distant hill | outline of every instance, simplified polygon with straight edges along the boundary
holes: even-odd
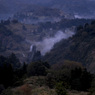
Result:
[[[14,14],[13,18],[16,19],[17,19],[22,22],[27,23],[32,23],[45,22],[49,21],[52,22],[57,22],[61,20],[63,18],[65,18],[66,14],[62,11],[58,9],[54,8],[43,7],[41,6],[35,5],[29,4],[31,5],[28,5],[21,10]]]
[[[47,53],[45,57],[43,58],[52,64],[57,64],[55,63],[59,64],[57,63],[61,64],[59,63],[63,64],[64,62],[64,60],[70,60],[80,62],[86,67],[87,67],[87,68],[90,72],[95,73],[95,68],[94,70],[95,66],[95,21],[94,21],[90,24],[85,24],[84,26],[80,26],[77,28],[77,32],[76,33],[73,37],[68,39],[69,40],[63,40],[59,43],[55,45],[53,49],[52,49],[50,53]]]
[[[47,0],[49,1],[45,0],[44,1],[42,0],[35,0],[37,1],[33,0],[9,0],[11,1],[5,0],[0,0],[1,7],[0,8],[0,13],[12,13],[12,14],[17,12],[22,9],[26,7],[24,6],[28,6],[29,4],[34,5],[47,7],[52,8],[60,9],[64,11],[66,13],[73,14],[71,15],[76,15],[86,18],[94,18],[95,14],[94,10],[95,8],[95,1],[93,0]],[[7,12],[5,11],[8,10]]]
[[[3,22],[5,23],[3,24],[0,23],[0,55],[2,55],[7,56],[13,52],[16,52],[22,48],[22,46],[21,46],[24,38],[18,35],[14,34],[14,32],[8,29],[4,24],[9,24],[8,23],[10,22]]]
[[[11,53],[15,53],[18,58],[19,58],[21,62],[26,61],[27,55],[30,51],[31,41],[33,41],[34,37],[36,41],[37,40],[40,38],[38,35],[34,36],[37,30],[38,26],[30,25],[28,25],[20,23],[16,20],[11,20],[13,21],[7,20],[5,21],[1,21],[0,26],[0,55],[7,56],[9,56]]]
[[[48,3],[48,6],[55,8],[57,8],[61,9],[65,12],[71,14],[82,16],[84,16],[85,19],[87,15],[87,18],[94,18],[95,15],[94,8],[95,10],[95,1],[85,0],[50,0],[52,1]],[[94,16],[92,16],[93,14]]]

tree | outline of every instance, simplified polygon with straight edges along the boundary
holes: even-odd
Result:
[[[4,86],[5,85],[0,85],[0,95],[5,88],[4,87]]]
[[[41,52],[40,51],[36,51],[34,54],[33,59],[32,57],[32,62],[40,61],[42,56],[41,57]]]
[[[9,19],[3,22],[4,25],[9,25],[10,24],[10,20]]]
[[[27,68],[28,77],[29,76],[34,76],[38,75],[36,76],[42,75],[43,75],[43,76],[47,74],[47,70],[46,72],[47,68],[48,70],[47,65],[46,67],[44,62],[33,62],[35,63],[30,63]]]
[[[6,88],[10,86],[13,86],[15,84],[17,84],[15,83],[19,80],[17,79],[21,79],[26,72],[26,65],[25,63],[22,67],[18,68],[15,68],[14,66],[14,69],[12,64],[15,63],[15,64],[20,61],[18,59],[15,55],[16,54],[12,54],[8,57],[0,56],[0,84],[4,85],[5,89]],[[2,87],[0,87],[1,92],[2,91]]]
[[[26,31],[27,29],[24,24],[22,27],[22,29]]]
[[[83,70],[80,68],[76,68],[76,69],[71,71],[71,87],[72,89],[81,90],[85,91],[90,88],[92,80],[92,76],[89,72],[88,73],[86,69],[83,69]]]
[[[13,68],[19,68],[20,66],[21,65],[19,60],[13,52],[9,57],[7,61],[7,62],[12,64]]]
[[[11,65],[12,64],[3,63],[3,64],[0,68],[0,77],[1,75],[0,80],[0,84],[3,84],[5,87],[12,86],[14,81],[13,82],[14,76],[14,74],[13,69]]]
[[[92,78],[94,78],[91,76],[93,75],[88,72],[87,71],[85,68],[83,71],[80,79],[81,83],[81,89],[85,91],[91,87]]]
[[[5,89],[0,95],[13,95],[13,91],[9,88],[7,89]]]
[[[55,84],[55,80],[52,74],[50,73],[48,73],[46,77],[46,85],[50,88],[54,88]]]
[[[77,27],[77,31],[81,30],[82,28],[83,30],[83,26],[81,25]]]
[[[88,95],[95,95],[95,75],[94,77],[91,84],[91,88],[89,90],[90,94]]]
[[[27,64],[24,62],[22,69],[23,75],[27,73]]]
[[[18,23],[18,20],[15,19],[11,21],[15,24]]]
[[[91,22],[91,25],[95,25],[95,20]]]

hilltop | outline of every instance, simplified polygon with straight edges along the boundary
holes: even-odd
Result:
[[[17,19],[21,22],[25,23],[29,23],[27,24],[31,23],[35,24],[36,22],[36,24],[40,22],[48,22],[46,21],[56,22],[60,21],[63,17],[64,19],[66,14],[62,11],[58,9],[54,8],[43,7],[41,6],[30,4],[26,6],[25,5],[23,9],[14,14],[13,18],[16,19]]]

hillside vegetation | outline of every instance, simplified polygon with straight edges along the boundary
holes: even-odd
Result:
[[[24,64],[19,63],[19,61],[15,54],[11,54],[11,55],[7,57],[1,56],[0,57],[0,76],[1,74],[0,83],[0,95],[35,95],[89,95],[93,95],[89,93],[95,93],[95,86],[94,81],[95,83],[94,76],[87,71],[82,65],[78,65],[81,64],[73,61],[65,61],[65,65],[61,66],[61,67],[56,69],[52,68],[51,67],[47,62],[41,62],[43,61],[35,62],[31,62],[30,64],[22,63]],[[7,78],[7,82],[6,80]]]
[[[59,65],[60,63],[63,64],[64,62],[64,60],[70,60],[80,62],[90,71],[94,73],[95,72],[94,67],[95,69],[95,63],[94,65],[95,61],[95,21],[94,21],[90,24],[87,23],[83,26],[81,26],[77,27],[77,31],[75,35],[71,38],[70,38],[67,40],[63,40],[59,43],[55,45],[53,49],[52,49],[50,53],[46,54],[46,56],[44,57],[49,63],[54,64],[58,63]]]
[[[94,45],[95,41],[94,37],[95,25],[95,21],[92,21],[91,24],[86,23],[84,26],[80,26],[76,28],[76,34],[72,37],[66,40],[62,40],[61,42],[56,44],[52,50],[44,56],[44,58],[45,62],[41,61],[41,60],[37,62],[28,62],[31,64],[21,63],[20,63],[19,59],[13,53],[9,56],[8,57],[4,57],[5,55],[7,48],[4,49],[5,50],[0,52],[4,56],[0,56],[0,72],[1,76],[0,81],[0,95],[36,95],[64,95],[94,95],[95,93],[95,75],[90,73],[94,73]],[[22,32],[27,33],[27,27],[34,29],[36,28],[34,27],[42,27],[47,30],[50,29],[49,23],[41,24],[38,26],[34,25],[30,26],[21,24],[16,21],[8,22],[10,21],[4,21],[6,22],[1,22],[0,30],[1,38],[1,43],[6,46],[5,42],[7,43],[8,39],[13,39],[11,40],[20,45],[22,44],[25,39],[25,37]],[[62,28],[61,24],[66,25],[66,23],[63,23],[63,21],[59,23],[53,24],[51,22],[51,26],[58,25],[58,28],[52,28],[56,30],[60,28]],[[16,50],[15,49],[11,47],[7,49],[11,52]],[[19,46],[16,52],[17,54],[17,51],[21,52],[19,48],[21,46]],[[17,37],[21,38],[18,42],[18,40],[16,37]],[[69,27],[68,25],[73,25],[70,23],[66,26]],[[18,35],[18,34],[21,29],[20,35]],[[24,48],[27,49],[24,46],[23,50],[24,52]],[[36,31],[37,34],[39,32],[37,31]],[[9,42],[8,42],[9,45],[11,43]],[[74,23],[72,19],[71,22],[73,22]],[[44,26],[48,26],[47,28]],[[35,33],[35,31],[31,32]],[[28,34],[26,37],[28,38]],[[1,49],[5,48],[1,47]],[[68,20],[65,21],[68,22]]]
[[[72,29],[70,30],[74,30],[74,27],[79,25],[82,24],[82,25],[87,22],[91,22],[93,20],[87,19],[88,20],[82,19],[77,19],[73,20],[75,19],[70,20],[64,19],[59,22],[55,23],[48,22],[42,23],[36,24],[38,25],[29,24],[25,24],[21,23],[16,20],[7,20],[5,21],[1,20],[0,27],[0,44],[1,44],[0,46],[1,50],[0,48],[0,53],[1,55],[5,55],[7,56],[12,53],[15,53],[18,58],[19,56],[20,61],[22,62],[26,61],[29,53],[30,53],[30,49],[31,43],[36,41],[38,42],[43,40],[44,38],[53,37],[57,31],[58,32],[60,30],[64,31],[65,29],[70,28]]]
[[[34,23],[38,24],[36,23],[41,22],[52,21],[50,22],[60,21],[62,17],[63,19],[65,17],[65,13],[62,11],[58,9],[54,8],[42,7],[43,6],[31,5],[31,4],[27,6],[22,10],[21,10],[14,14],[13,18],[16,19],[17,19],[22,22],[27,23],[31,23],[36,24]]]

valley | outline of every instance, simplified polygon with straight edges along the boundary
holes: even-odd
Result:
[[[2,22],[1,23],[1,31],[2,31],[2,27],[6,27],[6,29],[12,32],[14,36],[15,35],[17,36],[13,38],[12,35],[8,35],[2,34],[2,32],[1,33],[1,38],[2,48],[4,48],[4,49],[3,53],[1,49],[1,54],[4,55],[8,55],[12,53],[12,52],[16,54],[19,58],[21,61],[22,62],[28,62],[26,61],[29,53],[30,53],[30,49],[31,45],[35,45],[38,47],[36,47],[38,51],[42,52],[46,52],[50,51],[53,47],[55,43],[59,42],[61,39],[65,39],[73,35],[75,31],[75,27],[81,24],[82,25],[87,22],[91,22],[93,20],[87,20],[83,19],[85,20],[80,19],[70,20],[65,19],[61,20],[61,21],[57,23],[53,23],[49,22],[36,24],[35,25],[31,24],[25,24],[21,23],[16,20],[11,21],[9,20]],[[16,42],[10,41],[14,39],[14,40]],[[56,41],[51,41],[54,39]],[[60,32],[57,31],[62,31],[62,33]],[[57,36],[58,35],[60,36],[57,37]],[[9,41],[7,39],[8,37]],[[50,46],[47,45],[49,44]],[[71,30],[71,34],[70,32]],[[57,32],[57,34],[56,36],[56,34]],[[63,38],[62,36],[63,34]],[[45,44],[46,43],[48,44]]]

